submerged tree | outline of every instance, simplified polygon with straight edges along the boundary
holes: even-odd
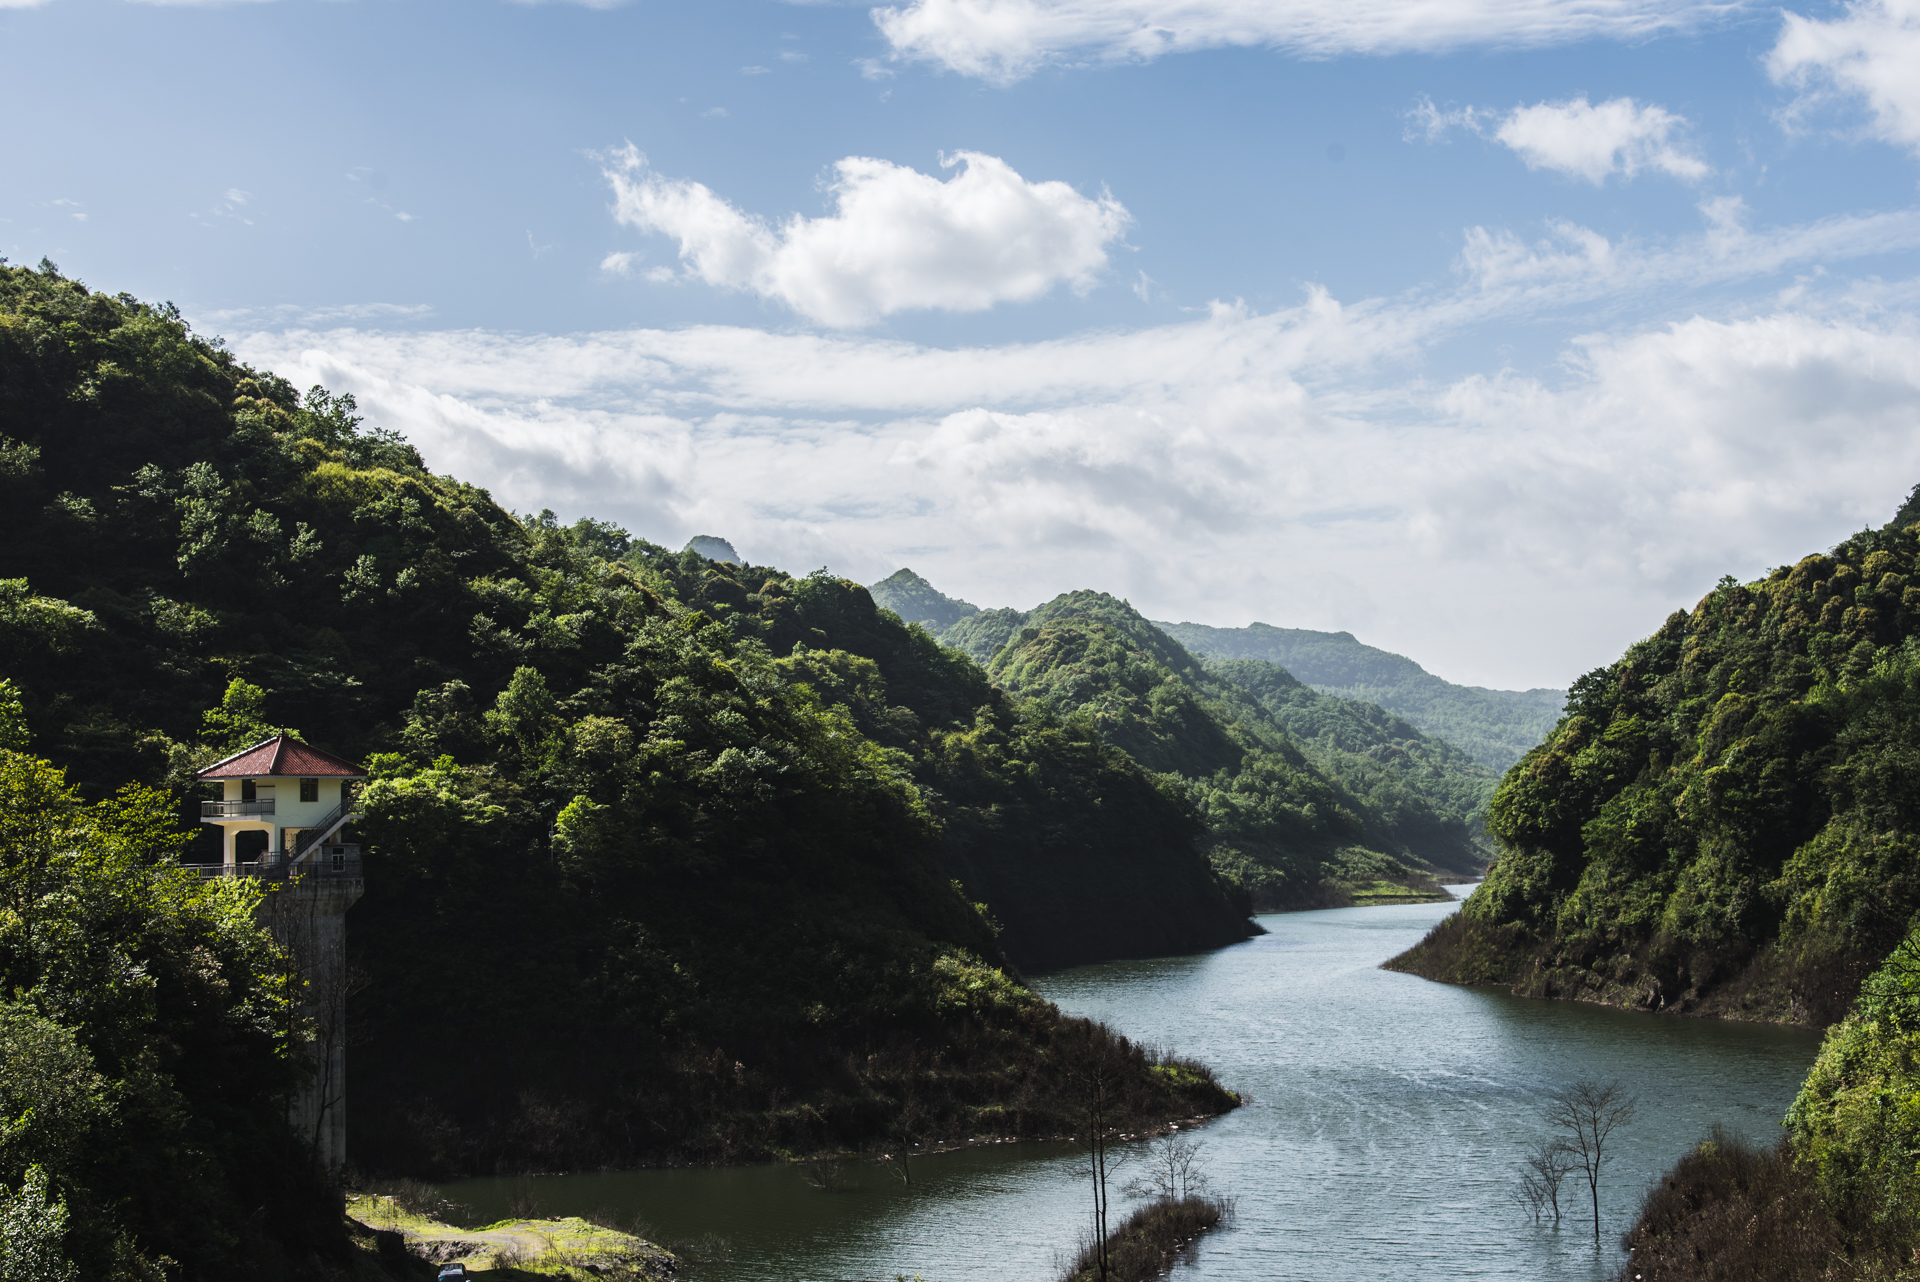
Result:
[[[1610,1145],[1613,1131],[1632,1120],[1638,1109],[1638,1098],[1628,1093],[1617,1079],[1603,1084],[1590,1079],[1582,1079],[1553,1093],[1545,1111],[1546,1121],[1565,1133],[1562,1142],[1575,1170],[1579,1170],[1590,1187],[1595,1242],[1599,1240],[1598,1186],[1602,1167],[1611,1158]]]
[[[1512,1196],[1537,1219],[1549,1209],[1556,1224],[1561,1220],[1562,1212],[1559,1196],[1564,1179],[1575,1167],[1576,1161],[1568,1142],[1561,1138],[1544,1138],[1537,1141],[1522,1158],[1519,1183]]]
[[[1207,1193],[1211,1183],[1199,1160],[1203,1142],[1174,1131],[1153,1142],[1141,1157],[1143,1168],[1125,1184],[1123,1191],[1131,1196],[1149,1197],[1161,1200],[1181,1201]]]

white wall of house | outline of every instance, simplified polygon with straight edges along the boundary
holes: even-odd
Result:
[[[236,803],[243,799],[245,782],[255,784],[255,801],[273,800],[274,808],[272,815],[253,815],[205,821],[219,824],[223,830],[223,863],[236,863],[235,836],[242,831],[263,831],[269,834],[268,850],[284,853],[292,843],[285,832],[318,826],[339,808],[342,798],[341,787],[343,780],[338,776],[324,776],[316,780],[316,800],[302,801],[301,776],[262,776],[251,780],[229,779],[223,781],[222,800]]]

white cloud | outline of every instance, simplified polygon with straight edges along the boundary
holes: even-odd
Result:
[[[1698,181],[1710,172],[1704,162],[1678,148],[1671,139],[1687,122],[1656,105],[1639,106],[1630,98],[1612,99],[1593,106],[1583,97],[1561,103],[1542,103],[1514,110],[1493,136],[1520,155],[1529,168],[1550,168],[1582,178],[1597,185],[1615,173],[1631,179],[1641,168],[1652,168],[1689,181]]]
[[[460,331],[312,329],[253,333],[234,343],[244,358],[355,394],[375,421],[406,431],[438,467],[490,487],[505,503],[613,518],[662,543],[720,531],[758,561],[801,568],[825,563],[868,582],[908,563],[946,590],[984,604],[1029,605],[1068,588],[1094,586],[1124,595],[1155,617],[1350,629],[1370,642],[1411,654],[1453,679],[1505,686],[1559,683],[1609,658],[1728,572],[1749,576],[1886,517],[1920,474],[1920,281],[1849,283],[1818,268],[1895,245],[1920,246],[1915,215],[1750,230],[1738,205],[1716,202],[1698,236],[1660,245],[1607,240],[1574,225],[1555,226],[1540,245],[1478,229],[1466,239],[1457,286],[1344,303],[1317,289],[1297,306],[1264,313],[1226,304],[1183,324],[989,348],[941,349],[854,336],[710,326],[549,336]],[[1575,302],[1580,325],[1636,297],[1681,316],[1566,338],[1557,370],[1429,373],[1430,354],[1493,319],[1524,322]],[[1807,267],[1791,300],[1691,318],[1680,290]]]
[[[749,65],[740,67],[740,74],[750,76],[770,74],[771,69],[764,66],[754,65]]]
[[[616,275],[629,275],[644,255],[633,251],[616,251],[605,256],[600,263],[600,270],[606,273]]]
[[[699,113],[701,118],[712,119],[726,119],[729,115],[728,110],[724,107],[717,106],[706,109]]]
[[[1425,97],[1407,113],[1406,140],[1443,141],[1450,130],[1460,128],[1491,138],[1516,152],[1530,169],[1550,168],[1599,185],[1614,174],[1630,179],[1643,169],[1654,169],[1688,181],[1699,181],[1711,173],[1706,163],[1683,148],[1675,138],[1686,130],[1687,121],[1659,106],[1637,104],[1632,98],[1616,98],[1593,106],[1585,96],[1559,103],[1543,102],[1504,113],[1470,106],[1443,110]]]
[[[1804,93],[1789,114],[1797,116],[1829,97],[1862,98],[1872,113],[1872,135],[1920,154],[1920,4],[1912,0],[1853,0],[1844,17],[1827,22],[1787,12],[1778,41],[1768,57],[1768,69],[1775,81],[1800,87]]]
[[[942,158],[942,165],[959,171],[946,181],[876,158],[847,157],[834,166],[832,215],[811,219],[795,214],[777,228],[744,213],[698,182],[661,177],[631,145],[611,156],[604,174],[615,190],[615,218],[625,225],[673,237],[690,274],[716,287],[747,290],[783,302],[804,316],[833,326],[857,326],[905,309],[979,311],[1000,302],[1034,300],[1062,282],[1079,292],[1092,288],[1108,264],[1106,247],[1122,235],[1131,217],[1110,194],[1087,198],[1062,181],[1030,183],[999,158],[966,151]]]
[[[1702,3],[1697,0],[1295,0],[1283,4],[1265,0],[914,0],[904,6],[876,8],[871,14],[898,59],[927,61],[998,83],[1014,82],[1051,63],[1145,61],[1172,53],[1227,46],[1267,46],[1309,57],[1441,50],[1472,46],[1515,47],[1550,45],[1591,38],[1638,39],[1699,26],[1742,7],[1739,3]]]

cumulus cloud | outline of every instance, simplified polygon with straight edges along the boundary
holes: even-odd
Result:
[[[634,251],[617,251],[607,254],[600,263],[600,271],[613,275],[629,275],[637,264],[643,259],[644,255]]]
[[[375,421],[406,431],[439,467],[490,487],[505,502],[615,519],[663,543],[718,530],[761,563],[832,567],[869,582],[906,563],[968,600],[1026,606],[1074,586],[1123,593],[1155,617],[1348,629],[1459,679],[1504,686],[1559,683],[1613,655],[1728,572],[1752,575],[1889,515],[1920,470],[1919,282],[1872,282],[1866,296],[1837,277],[1817,277],[1787,300],[1693,316],[1685,288],[1832,264],[1920,239],[1913,217],[1751,230],[1740,208],[1713,203],[1699,235],[1662,245],[1612,242],[1564,224],[1533,245],[1492,230],[1468,235],[1455,285],[1344,303],[1321,289],[1276,312],[1223,304],[1180,324],[994,347],[945,349],[861,336],[710,326],[549,336],[442,330],[280,329],[235,339],[243,358],[354,394]],[[1560,362],[1543,372],[1429,370],[1431,354],[1490,321],[1527,320],[1579,299],[1570,326],[1640,297],[1681,316],[1564,335]]]
[[[1644,167],[1694,182],[1708,174],[1705,163],[1676,146],[1671,137],[1687,123],[1659,106],[1637,104],[1630,98],[1613,99],[1594,106],[1583,97],[1561,103],[1543,103],[1517,109],[1499,126],[1494,137],[1520,155],[1529,168],[1549,168],[1600,184],[1615,173],[1629,179]]]
[[[1227,46],[1265,46],[1309,57],[1432,51],[1472,46],[1517,47],[1550,45],[1591,38],[1638,39],[1699,26],[1741,6],[1694,0],[1302,0],[1280,5],[1266,0],[917,0],[871,11],[895,58],[925,61],[998,83],[1016,82],[1048,63],[1145,61],[1172,53]]]
[[[1829,97],[1862,99],[1872,115],[1871,132],[1880,139],[1920,154],[1920,5],[1911,0],[1853,0],[1842,17],[1827,22],[1788,12],[1766,65],[1776,82],[1797,86],[1803,91],[1789,115],[1799,115]]]
[[[1460,128],[1489,137],[1516,152],[1530,169],[1551,169],[1601,185],[1614,174],[1629,179],[1645,168],[1695,182],[1710,174],[1707,164],[1676,141],[1687,125],[1686,120],[1656,105],[1640,105],[1630,98],[1616,98],[1593,106],[1585,96],[1563,102],[1519,107],[1508,113],[1473,107],[1442,109],[1424,97],[1408,114],[1407,140],[1441,141],[1450,130]]]
[[[837,162],[829,188],[835,211],[824,217],[793,216],[777,227],[743,212],[699,182],[661,177],[631,144],[610,157],[604,172],[615,193],[614,216],[622,224],[673,237],[689,274],[716,287],[752,291],[830,326],[860,326],[901,310],[980,311],[1004,301],[1031,301],[1063,283],[1080,293],[1092,288],[1108,265],[1106,247],[1119,239],[1132,218],[1104,189],[1098,198],[1084,196],[1062,181],[1029,182],[999,158],[968,151],[941,158],[943,167],[959,171],[946,181],[882,160],[852,156]]]

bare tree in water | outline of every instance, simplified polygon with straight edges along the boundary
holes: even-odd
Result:
[[[1553,1093],[1545,1111],[1546,1121],[1564,1133],[1562,1140],[1575,1170],[1580,1171],[1590,1188],[1595,1242],[1599,1242],[1598,1186],[1603,1165],[1611,1159],[1611,1138],[1617,1128],[1631,1121],[1638,1111],[1638,1099],[1627,1093],[1618,1079],[1604,1084],[1584,1078]]]
[[[1098,1278],[1105,1282],[1112,1270],[1109,1242],[1110,1177],[1126,1162],[1127,1153],[1112,1143],[1132,1112],[1127,1092],[1129,1060],[1137,1054],[1130,1042],[1096,1023],[1087,1022],[1070,1034],[1079,1045],[1072,1046],[1066,1058],[1068,1084],[1079,1113],[1079,1138],[1085,1150],[1093,1202],[1092,1228],[1094,1264]]]
[[[1560,1194],[1565,1177],[1574,1169],[1576,1163],[1567,1141],[1559,1137],[1538,1140],[1522,1158],[1519,1185],[1513,1197],[1538,1220],[1549,1208],[1556,1225],[1562,1217]]]
[[[1153,1142],[1141,1159],[1144,1168],[1126,1182],[1123,1191],[1129,1195],[1175,1201],[1182,1201],[1205,1194],[1211,1183],[1201,1166],[1199,1158],[1203,1142],[1175,1131]]]

